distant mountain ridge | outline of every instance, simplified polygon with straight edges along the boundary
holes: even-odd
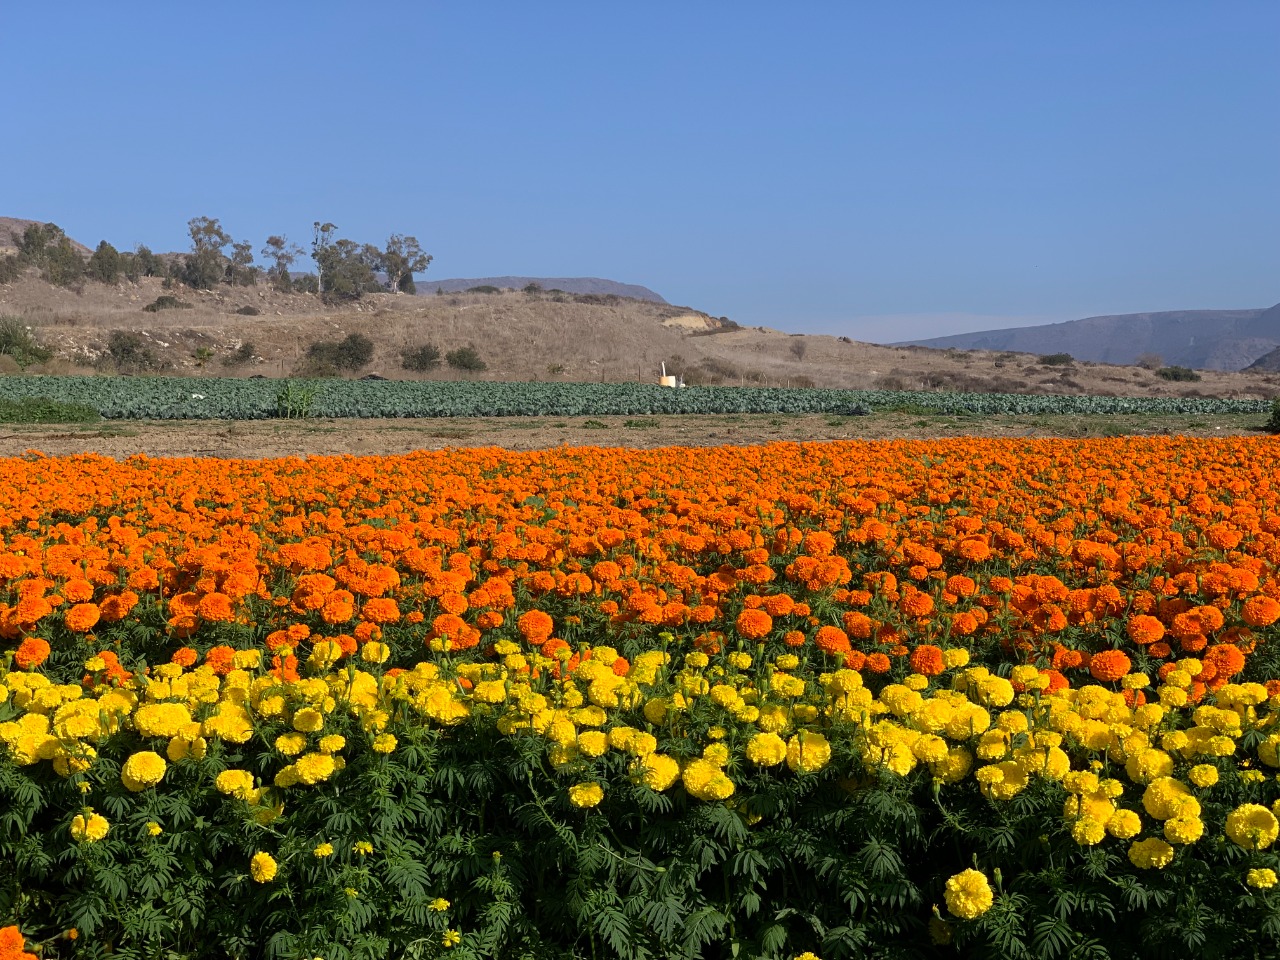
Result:
[[[1243,370],[1280,346],[1280,304],[1267,309],[1175,311],[1101,316],[1053,324],[992,330],[902,342],[937,349],[969,349],[1047,354],[1068,353],[1080,360],[1129,365],[1145,354],[1159,355],[1164,364],[1211,370]]]
[[[557,289],[567,293],[584,294],[613,295],[663,304],[669,303],[663,297],[646,287],[639,285],[622,283],[607,279],[586,277],[572,278],[553,278],[510,276],[475,278],[460,278],[438,279],[427,276],[417,276],[415,280],[419,295],[433,295],[438,289],[448,293],[455,293],[479,286],[492,286],[501,289],[509,288],[519,290],[534,282],[546,290]]]

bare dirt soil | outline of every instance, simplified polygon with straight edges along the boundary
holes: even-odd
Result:
[[[923,439],[972,435],[1000,437],[1093,437],[1150,434],[1217,436],[1260,433],[1264,416],[1016,416],[994,419],[930,413],[888,412],[861,417],[818,415],[723,415],[581,418],[511,418],[390,420],[148,421],[106,421],[81,426],[0,425],[0,456],[19,456],[35,451],[55,457],[90,453],[119,458],[140,454],[156,457],[201,457],[225,459],[398,454],[424,449],[493,446],[517,451],[572,446],[629,447],[744,445],[783,441],[798,442],[850,439]]]

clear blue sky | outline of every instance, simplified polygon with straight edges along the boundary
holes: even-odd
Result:
[[[1280,8],[1276,0],[945,3],[568,2],[7,4],[0,27],[0,214],[55,221],[80,241],[183,249],[188,218],[216,216],[237,240],[284,232],[304,243],[315,219],[336,222],[343,236],[381,244],[390,232],[413,233],[436,258],[426,277],[494,275],[597,276],[648,285],[671,300],[754,325],[885,340],[1139,310],[1266,306],[1280,300]]]

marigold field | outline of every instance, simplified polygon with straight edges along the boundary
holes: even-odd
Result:
[[[959,440],[663,449],[456,450],[397,457],[225,461],[25,457],[0,464],[0,957],[602,958],[1280,957],[1280,440],[1164,438],[1075,441]]]

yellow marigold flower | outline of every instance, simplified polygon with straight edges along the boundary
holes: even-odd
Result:
[[[1172,861],[1174,856],[1174,848],[1163,840],[1154,837],[1132,843],[1128,851],[1128,858],[1133,865],[1141,869],[1162,869]]]
[[[297,711],[294,715],[292,722],[294,729],[300,732],[315,732],[321,729],[324,723],[324,715],[319,711],[310,707],[306,707]]]
[[[577,744],[579,751],[585,756],[593,758],[601,756],[609,749],[609,736],[600,730],[588,730],[578,735]]]
[[[448,910],[451,905],[450,901],[444,898],[438,897],[432,900],[429,904],[429,909],[436,912],[444,912]]]
[[[795,956],[794,960],[822,960],[818,956],[810,951],[805,951]]]
[[[670,788],[680,776],[679,764],[674,758],[664,755],[654,753],[645,756],[636,761],[639,768],[641,782],[646,786],[657,792],[662,792]]]
[[[167,766],[165,759],[153,751],[142,751],[129,756],[121,770],[121,780],[125,787],[134,793],[156,785],[163,779]]]
[[[277,737],[274,743],[275,749],[286,756],[295,756],[301,753],[306,747],[306,737],[299,733],[286,733]]]
[[[371,742],[371,746],[374,751],[381,754],[388,754],[394,751],[398,742],[396,737],[389,733],[384,732],[374,736]]]
[[[390,649],[387,644],[377,641],[369,641],[362,646],[360,652],[361,659],[367,663],[378,664],[384,663],[390,656]]]
[[[153,837],[161,835],[163,833],[163,829],[160,824],[154,821],[149,821],[146,825],[148,834]]]
[[[262,651],[257,649],[237,650],[233,655],[232,660],[232,664],[235,669],[244,670],[249,670],[259,668],[261,661]]]
[[[727,745],[722,743],[717,742],[708,745],[703,752],[703,758],[708,761],[721,767],[728,763],[729,755],[729,750]]]
[[[1264,849],[1274,843],[1280,830],[1280,822],[1272,811],[1260,804],[1243,804],[1228,815],[1226,822],[1226,833],[1231,840],[1245,849],[1255,851]]]
[[[373,845],[367,841],[358,841],[353,846],[353,851],[359,855],[364,856],[371,854],[373,851]]]
[[[596,806],[602,801],[604,794],[603,788],[598,783],[590,782],[581,782],[570,787],[568,793],[570,801],[577,808],[590,808]]]
[[[72,819],[70,830],[72,837],[79,842],[88,843],[96,842],[105,838],[109,830],[109,824],[105,817],[91,811],[87,811],[87,815],[78,815]]]
[[[269,853],[259,851],[252,856],[250,863],[250,871],[253,881],[260,883],[268,883],[276,876],[278,869],[277,863]]]
[[[1277,885],[1277,873],[1273,870],[1268,868],[1250,869],[1246,876],[1246,883],[1252,887],[1262,889],[1268,889]]]
[[[1089,817],[1083,817],[1076,820],[1072,825],[1072,837],[1079,846],[1092,846],[1102,842],[1106,835],[1106,824],[1102,821]]]
[[[948,911],[953,915],[966,920],[974,919],[988,911],[994,902],[994,894],[984,874],[974,869],[968,869],[953,876],[945,883],[944,895]]]
[[[1163,833],[1166,839],[1172,843],[1183,845],[1193,843],[1200,839],[1204,831],[1204,822],[1197,817],[1174,817],[1165,821]]]
[[[498,704],[505,702],[508,694],[506,682],[502,680],[488,680],[477,683],[472,693],[473,698],[481,703]]]
[[[1136,812],[1125,809],[1116,811],[1108,820],[1106,826],[1107,832],[1117,839],[1125,840],[1130,839],[1141,832],[1142,826],[1141,818]]]
[[[736,669],[743,670],[749,668],[752,662],[752,656],[744,652],[733,652],[727,658],[729,664]]]
[[[970,661],[970,656],[969,651],[963,648],[951,648],[943,650],[943,662],[946,668],[951,669],[958,669],[967,666]]]
[[[1193,785],[1202,789],[1214,786],[1219,781],[1219,772],[1215,766],[1208,764],[1197,764],[1191,768],[1187,776]]]
[[[230,795],[242,800],[248,800],[254,788],[254,777],[249,771],[234,769],[229,769],[220,772],[215,780],[215,788],[223,794]]]
[[[709,662],[709,658],[706,654],[699,651],[695,651],[687,654],[684,659],[685,666],[696,670],[706,667]]]
[[[317,858],[326,858],[332,855],[334,851],[334,847],[329,842],[322,842],[313,849],[313,855]]]
[[[442,936],[442,944],[446,949],[450,949],[458,945],[461,941],[462,937],[459,931],[452,929],[446,929]]]
[[[325,735],[320,740],[318,746],[321,753],[330,754],[336,753],[345,748],[346,740],[342,735],[337,734]]]
[[[787,764],[793,771],[803,774],[815,773],[825,767],[831,759],[831,746],[828,740],[821,734],[809,731],[801,731],[787,743]]]
[[[317,753],[308,753],[300,757],[293,765],[298,777],[299,781],[307,785],[314,785],[324,781],[333,775],[336,769],[335,758],[329,755]]]

